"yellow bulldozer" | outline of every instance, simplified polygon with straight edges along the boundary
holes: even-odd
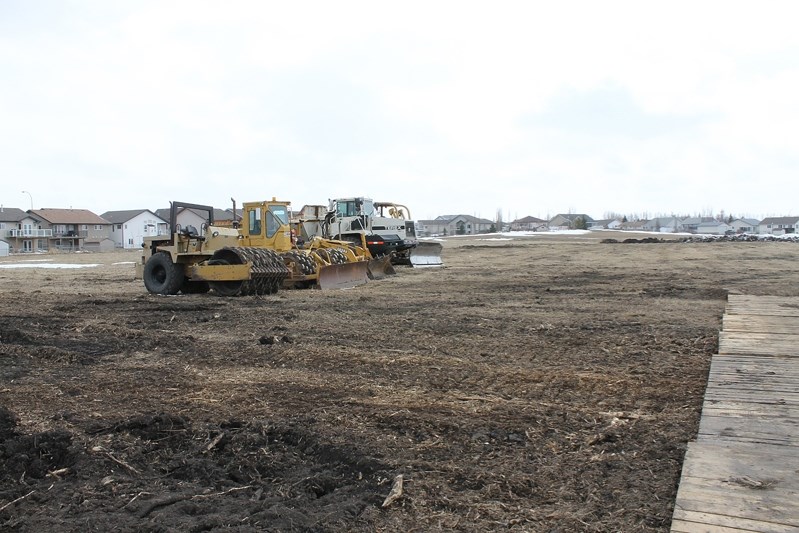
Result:
[[[226,296],[275,293],[282,287],[348,288],[365,283],[370,276],[370,255],[368,250],[348,242],[319,239],[313,239],[299,246],[290,226],[290,203],[273,199],[269,201],[243,203],[241,223],[230,226],[214,225],[213,207],[181,202],[172,202],[170,213],[171,235],[144,238],[142,260],[137,265],[137,276],[143,279],[146,288],[150,293],[167,295],[213,291],[219,295]],[[181,227],[177,222],[177,215],[180,209],[190,209],[205,216],[206,223],[199,230],[192,226]],[[379,265],[374,265],[375,272],[380,270]]]

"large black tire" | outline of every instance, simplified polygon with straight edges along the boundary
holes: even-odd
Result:
[[[180,267],[174,264],[169,254],[165,252],[158,252],[149,258],[144,267],[143,278],[146,289],[153,294],[170,295],[174,295],[178,293],[184,280],[184,274]]]

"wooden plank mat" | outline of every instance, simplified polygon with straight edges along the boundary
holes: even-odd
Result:
[[[736,355],[774,355],[788,357],[799,357],[796,344],[798,338],[796,334],[743,332],[743,331],[728,332],[721,331],[719,338],[719,355],[725,355],[729,354]]]
[[[734,332],[759,333],[770,333],[799,334],[799,317],[775,315],[770,316],[766,315],[725,314],[723,318],[723,323],[722,328],[725,333]]]
[[[697,441],[690,443],[686,454],[671,527],[672,532],[687,533],[799,532],[799,298],[730,295],[719,340],[719,354],[713,356]]]

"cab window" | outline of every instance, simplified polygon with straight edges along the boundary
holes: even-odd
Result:
[[[288,207],[284,205],[272,205],[268,208],[276,218],[278,220],[283,224],[289,224]]]
[[[249,235],[261,235],[261,215],[259,209],[254,209],[249,211]]]
[[[272,237],[282,227],[280,226],[288,225],[288,213],[287,206],[281,205],[270,205],[266,217],[266,223],[267,237]]]

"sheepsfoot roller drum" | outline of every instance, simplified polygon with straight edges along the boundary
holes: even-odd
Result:
[[[216,251],[206,263],[206,267],[199,265],[187,269],[193,279],[202,279],[208,282],[211,289],[220,296],[255,295],[273,294],[277,292],[284,279],[289,276],[289,271],[280,256],[273,251],[268,249],[252,247],[226,247]],[[208,267],[227,267],[210,269]]]

